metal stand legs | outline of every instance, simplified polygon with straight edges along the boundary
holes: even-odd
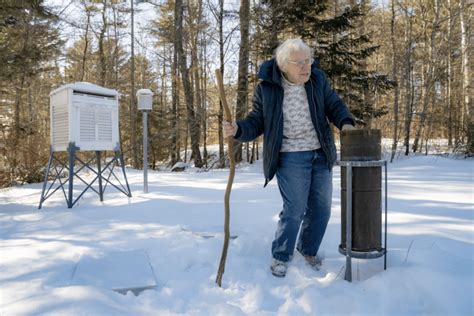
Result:
[[[346,169],[346,192],[347,196],[346,209],[346,263],[345,276],[345,280],[352,282],[351,256],[352,244],[352,169],[350,165]]]
[[[59,158],[56,153],[51,150],[47,168],[45,172],[45,176],[40,200],[38,209],[42,209],[42,203],[58,190],[61,189],[65,197],[68,208],[72,208],[82,196],[89,188],[99,195],[101,201],[103,201],[103,195],[108,184],[112,186],[129,197],[131,197],[131,193],[125,170],[123,158],[120,150],[115,150],[115,156],[102,167],[101,151],[96,151],[96,156],[87,161],[85,161],[79,158],[76,153],[78,149],[72,142],[68,148],[68,162],[66,163]],[[74,178],[76,178],[86,185],[82,192],[74,199],[73,194]],[[78,174],[85,168],[96,175],[89,183]],[[115,173],[114,170],[116,163],[120,163],[125,182],[124,186]],[[52,182],[47,189],[48,177],[51,171],[54,171]],[[63,182],[62,172],[68,170],[68,178]],[[90,165],[95,158],[97,165],[97,170]],[[98,192],[92,185],[98,180]],[[110,178],[113,176],[118,185],[114,184]],[[76,162],[81,166],[75,170]],[[57,180],[58,184],[54,189],[52,189]],[[65,189],[67,183],[67,194]]]
[[[346,167],[346,244],[345,249],[342,244],[339,247],[339,252],[346,256],[345,280],[351,282],[352,282],[352,258],[367,259],[372,259],[384,256],[384,270],[386,270],[387,254],[387,161],[338,161],[338,165]],[[352,217],[353,213],[352,204],[352,186],[353,176],[352,167],[377,167],[382,165],[384,168],[384,202],[385,214],[384,223],[385,221],[384,230],[384,248],[382,248],[372,252],[364,252],[354,251],[352,248]]]

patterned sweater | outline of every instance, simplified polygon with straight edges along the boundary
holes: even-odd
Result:
[[[307,151],[321,148],[314,126],[312,122],[306,93],[304,84],[299,85],[291,83],[283,77],[282,82],[284,91],[283,108],[283,140],[280,152]]]

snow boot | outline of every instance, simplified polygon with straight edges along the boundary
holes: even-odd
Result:
[[[319,271],[322,265],[322,260],[320,257],[316,256],[303,256],[306,262],[314,269],[318,271]]]
[[[273,258],[271,266],[271,271],[274,276],[279,277],[285,277],[287,269],[287,263]]]

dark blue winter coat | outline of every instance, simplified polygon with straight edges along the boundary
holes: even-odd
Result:
[[[252,141],[263,133],[264,137],[263,150],[263,165],[265,180],[265,186],[275,175],[278,165],[278,158],[282,143],[283,135],[283,113],[282,108],[284,92],[281,81],[283,77],[274,58],[263,63],[259,70],[258,77],[261,81],[257,85],[253,98],[253,108],[246,118],[237,122],[238,129],[234,138],[242,142]],[[355,125],[351,115],[345,104],[331,87],[325,73],[316,67],[316,63],[312,64],[310,79],[305,84],[312,121],[322,148],[327,157],[329,170],[335,163],[337,154],[332,131],[329,122],[333,123],[340,130],[344,124]]]

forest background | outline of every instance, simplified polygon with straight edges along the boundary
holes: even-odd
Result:
[[[214,80],[214,70],[219,68],[225,80],[227,100],[232,106],[236,119],[243,118],[251,107],[251,99],[257,80],[258,66],[272,55],[276,46],[289,37],[300,37],[312,47],[319,66],[327,73],[333,86],[349,106],[360,128],[377,128],[382,130],[383,137],[391,139],[391,160],[398,153],[428,153],[430,142],[435,139],[447,139],[446,152],[471,156],[474,151],[474,127],[472,97],[472,20],[474,4],[473,0],[386,0],[382,1],[354,0],[242,0],[238,1],[208,0],[86,1],[0,0],[0,187],[42,181],[50,152],[49,92],[67,83],[83,81],[118,90],[121,94],[119,106],[121,147],[126,163],[134,168],[142,168],[142,117],[137,110],[136,91],[141,88],[152,88],[154,108],[148,116],[149,153],[149,167],[155,169],[182,161],[200,168],[226,167],[222,129],[223,112]],[[235,143],[234,149],[237,161],[253,161],[258,158],[258,149],[261,138],[252,143]],[[219,145],[215,154],[208,151],[209,145]]]

